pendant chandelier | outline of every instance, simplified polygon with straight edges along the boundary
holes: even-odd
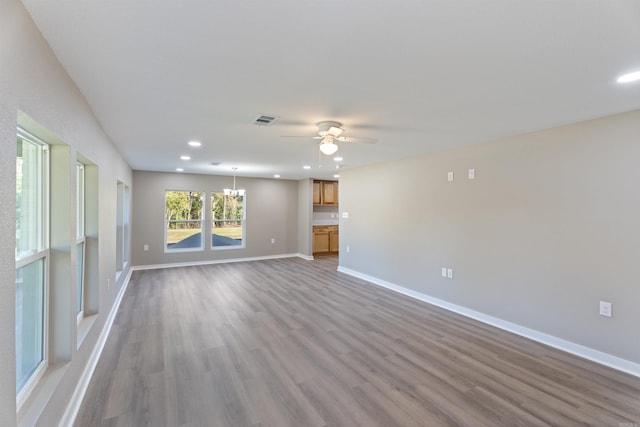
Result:
[[[234,171],[233,180],[233,189],[229,189],[227,188],[223,190],[224,195],[226,196],[230,196],[234,197],[238,196],[242,197],[245,193],[245,189],[236,189],[236,173],[237,167],[233,167],[232,170]]]

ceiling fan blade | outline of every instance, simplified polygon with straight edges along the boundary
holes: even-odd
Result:
[[[332,126],[328,129],[327,134],[331,135],[335,137],[339,137],[343,132],[344,131],[343,129],[339,127]]]
[[[315,138],[313,139],[317,138],[312,136],[306,135],[282,135],[279,137],[284,138]]]
[[[343,136],[336,138],[338,141],[343,142],[368,143],[372,144],[377,142],[379,140],[376,138],[359,137],[349,136]]]

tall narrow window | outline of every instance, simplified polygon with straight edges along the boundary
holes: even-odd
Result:
[[[129,186],[125,185],[123,197],[124,197],[123,204],[123,246],[122,250],[123,254],[123,267],[129,263],[130,249],[130,238],[131,234],[130,225],[130,191]]]
[[[116,238],[116,270],[117,274],[121,273],[125,268],[129,260],[130,232],[129,221],[130,211],[129,213],[130,200],[129,202],[130,192],[129,187],[118,180],[117,185],[117,206],[116,219],[117,223]]]
[[[204,192],[182,191],[166,191],[165,196],[165,250],[170,251],[193,250],[201,250],[203,247],[202,235],[203,225]]]
[[[77,297],[76,310],[78,321],[81,320],[84,315],[85,281],[86,238],[85,227],[85,168],[83,164],[77,162],[76,167],[76,258],[76,293]]]
[[[19,401],[37,381],[47,367],[47,324],[49,243],[47,238],[49,217],[48,206],[48,145],[19,128],[17,138],[16,181],[16,246],[15,251],[16,271],[16,391]]]
[[[223,191],[211,194],[212,228],[212,248],[216,249],[229,248],[240,248],[245,247],[245,238],[246,214],[245,203],[246,195],[244,192],[226,195]]]

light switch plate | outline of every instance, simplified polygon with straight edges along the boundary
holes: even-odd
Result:
[[[447,278],[452,279],[453,277],[453,269],[449,268],[447,270]]]
[[[447,175],[447,180],[450,182],[454,181],[454,173],[453,171],[449,171]]]
[[[441,276],[445,278],[447,277],[447,269],[446,267],[442,267],[441,270]]]
[[[475,179],[475,169],[468,169],[468,179],[471,180]]]
[[[603,301],[600,301],[599,312],[600,315],[604,317],[612,317],[612,303]]]
[[[344,219],[348,219],[349,217],[349,213],[347,212],[342,212],[342,218]]]

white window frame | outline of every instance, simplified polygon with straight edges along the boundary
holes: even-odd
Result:
[[[240,221],[242,222],[242,242],[240,245],[218,246],[214,246],[213,243],[212,236],[209,240],[209,246],[211,250],[221,250],[246,249],[246,229],[247,195],[245,190],[241,190],[242,202],[242,217]],[[210,221],[211,231],[211,235],[213,235],[215,230],[214,223],[216,222],[223,221],[215,218],[215,214],[213,211],[213,205],[212,200],[215,194],[220,194],[224,197],[235,197],[232,195],[227,195],[224,190],[222,191],[217,191],[211,192],[209,199],[210,207],[209,211],[211,216]],[[226,220],[228,221],[237,222],[237,220]]]
[[[76,162],[76,255],[78,252],[78,246],[82,244],[82,259],[80,260],[76,256],[76,263],[82,262],[80,277],[76,277],[76,294],[78,298],[76,308],[77,322],[79,323],[84,317],[85,310],[86,280],[86,241],[85,214],[86,210],[85,199],[85,168],[82,163]]]
[[[163,213],[164,215],[164,238],[163,245],[165,253],[171,253],[188,252],[203,251],[205,246],[204,247],[206,208],[206,192],[202,191],[186,190],[165,190],[165,200]],[[202,203],[202,209],[201,218],[196,220],[171,220],[167,219],[166,209],[167,193],[171,192],[194,193],[201,193]],[[199,247],[179,248],[173,249],[167,247],[168,231],[170,223],[186,223],[184,222],[193,223],[200,223],[201,242]]]
[[[42,359],[22,388],[16,391],[16,406],[20,409],[48,368],[49,358],[49,269],[50,261],[49,238],[49,220],[50,216],[49,207],[50,190],[49,181],[49,148],[48,144],[18,126],[17,137],[40,146],[41,150],[38,168],[39,174],[37,178],[39,189],[40,201],[38,224],[38,242],[39,248],[28,253],[20,254],[16,251],[16,271],[37,261],[43,260],[44,266],[43,300],[42,351]]]

